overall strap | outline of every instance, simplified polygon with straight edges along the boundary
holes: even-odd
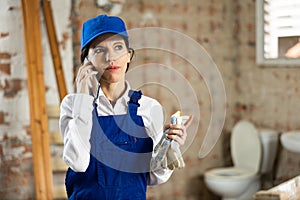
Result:
[[[130,90],[128,96],[129,94],[130,99],[128,103],[128,111],[130,115],[136,115],[137,113],[137,108],[141,105],[138,102],[142,95],[142,94],[141,90],[137,91]]]
[[[100,84],[98,84],[97,91],[94,98],[93,103],[93,104],[96,109],[97,105],[95,102],[96,102],[96,101],[99,97],[100,88]]]

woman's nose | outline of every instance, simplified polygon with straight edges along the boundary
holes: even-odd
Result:
[[[106,62],[115,61],[117,58],[116,54],[110,51],[108,51],[105,56],[105,58]]]
[[[109,62],[110,58],[110,53],[107,52],[105,55],[105,61],[108,62]]]

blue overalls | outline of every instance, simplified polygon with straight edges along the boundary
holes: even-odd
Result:
[[[91,143],[90,162],[86,172],[75,172],[69,168],[66,177],[66,188],[69,199],[86,199],[90,200],[94,199],[113,200],[146,200],[147,177],[149,172],[151,158],[153,147],[153,141],[147,134],[144,125],[142,117],[137,115],[138,102],[142,94],[140,91],[129,91],[130,100],[128,103],[128,112],[123,115],[98,116],[97,110],[97,106],[94,102],[93,119],[93,123],[90,142]]]

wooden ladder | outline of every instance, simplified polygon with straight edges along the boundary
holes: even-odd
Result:
[[[26,54],[27,79],[30,107],[30,123],[32,143],[34,177],[35,183],[35,199],[67,199],[64,184],[64,178],[67,167],[64,163],[61,156],[53,153],[52,149],[57,148],[63,148],[63,143],[58,129],[59,109],[59,105],[46,106],[45,91],[41,42],[40,11],[40,0],[21,0],[22,8],[24,31],[25,50]],[[58,86],[60,102],[67,93],[61,59],[54,25],[50,2],[49,0],[42,0],[42,6],[46,24],[48,38],[50,45],[52,58],[55,70],[56,80]],[[49,124],[57,124],[53,126],[49,126]]]

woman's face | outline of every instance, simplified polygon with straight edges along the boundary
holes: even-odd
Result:
[[[130,54],[123,38],[120,35],[108,33],[100,36],[93,41],[92,42],[88,54],[88,59],[93,65],[98,72],[99,77],[101,82],[112,83],[117,83],[124,78],[127,67],[127,65],[130,61]]]

